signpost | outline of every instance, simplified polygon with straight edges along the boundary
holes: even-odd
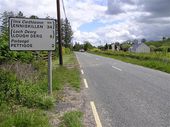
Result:
[[[48,84],[49,94],[52,94],[52,50],[55,50],[56,38],[56,33],[55,35],[56,30],[55,23],[56,25],[55,20],[51,19],[38,19],[20,18],[15,18],[11,17],[9,21],[9,35],[10,39],[9,44],[10,50],[20,51],[31,51],[44,50],[48,51]]]
[[[10,23],[9,21],[10,27],[10,49],[13,50],[49,50],[47,51],[55,50],[55,42],[56,44],[55,37],[55,20],[45,19],[36,19],[18,18],[10,18]]]

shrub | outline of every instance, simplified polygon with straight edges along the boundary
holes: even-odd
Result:
[[[72,51],[68,48],[65,48],[65,54],[70,54],[71,52]]]
[[[36,107],[42,109],[49,109],[53,107],[54,103],[54,98],[46,95],[47,91],[48,90],[43,90],[44,86],[39,85],[37,84],[33,85],[27,84],[23,84],[25,85],[20,85],[19,88],[19,98],[18,103],[28,107]]]
[[[29,84],[24,82],[24,83],[18,80],[17,80],[15,75],[9,72],[4,70],[0,70],[0,84],[1,82],[0,89],[0,104],[4,101],[9,102],[12,100],[19,104],[21,104],[28,107],[35,107],[43,109],[49,109],[53,107],[54,102],[54,98],[46,95],[47,91],[47,87],[45,91],[44,88],[45,86],[46,88],[46,84],[40,84],[40,82],[37,83],[39,84]]]
[[[7,71],[0,69],[0,85],[1,83],[0,88],[0,98],[1,102],[0,103],[2,103],[2,101],[10,101],[10,99],[15,98],[16,94],[17,87],[18,81],[17,83],[16,77],[15,75]]]

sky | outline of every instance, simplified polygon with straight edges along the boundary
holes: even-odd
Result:
[[[170,37],[170,0],[63,0],[64,2],[67,17],[71,24],[74,34],[73,41],[82,43],[85,41],[90,41],[94,45],[102,45],[106,43],[121,42],[128,40],[140,39],[144,38],[148,40],[161,40],[163,36]],[[3,13],[3,11],[13,11],[16,13],[21,10],[26,16],[35,15],[41,18],[45,18],[45,17],[49,16],[56,19],[56,0],[40,0],[42,1],[36,0],[0,0],[0,13]],[[61,0],[61,6],[62,18],[65,18],[63,11],[62,4],[62,0]]]

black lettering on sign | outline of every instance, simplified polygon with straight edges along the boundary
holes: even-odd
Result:
[[[30,36],[27,34],[12,34],[11,37],[16,38],[28,38]]]
[[[11,44],[11,47],[16,47],[16,44]]]
[[[36,31],[25,30],[24,33],[29,33],[36,34]]]
[[[18,20],[13,19],[13,21],[12,19],[13,23],[22,23],[20,22],[22,21]]]
[[[42,38],[42,34],[32,34],[31,33],[30,38]]]

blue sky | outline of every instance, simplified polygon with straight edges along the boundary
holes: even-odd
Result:
[[[82,24],[79,28],[80,31],[84,32],[88,32],[95,31],[97,28],[105,26],[105,24],[98,21],[99,20],[95,20],[89,23]]]
[[[70,22],[71,22],[72,28],[74,32],[74,36],[73,41],[82,43],[85,41],[91,41],[94,45],[98,45],[106,43],[112,43],[117,41],[122,42],[128,40],[139,39],[145,38],[148,40],[158,40],[162,38],[162,36],[170,37],[170,10],[169,6],[170,4],[170,0],[64,0],[66,11],[67,16]],[[41,18],[48,16],[56,18],[56,0],[40,0],[42,1],[29,0],[25,1],[21,0],[0,0],[0,14],[4,11],[13,11],[16,13],[21,10],[26,16],[35,15]],[[63,19],[64,17],[63,11],[61,7],[62,17]]]
[[[105,27],[107,25],[118,24],[125,21],[121,20],[116,20],[106,24],[107,23],[102,22],[99,20],[93,20],[92,22],[86,23],[81,25],[78,29],[83,32],[91,32],[97,30],[99,28]]]

